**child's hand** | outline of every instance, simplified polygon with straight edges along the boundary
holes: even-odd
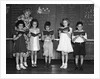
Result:
[[[19,34],[18,37],[19,37],[23,34]]]
[[[13,53],[13,57],[17,56],[15,55],[17,54]]]
[[[19,38],[17,37],[15,38],[13,39],[16,40]]]
[[[76,35],[76,37],[79,37],[79,35]]]
[[[80,35],[80,37],[83,37],[83,35]]]

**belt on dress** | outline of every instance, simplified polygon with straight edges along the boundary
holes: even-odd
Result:
[[[47,41],[52,41],[50,40],[44,40]]]
[[[84,44],[86,42],[75,42],[75,44]]]

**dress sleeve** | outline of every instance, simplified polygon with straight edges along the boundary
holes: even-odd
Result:
[[[72,39],[74,39],[76,36],[75,37],[73,33],[72,35]]]
[[[71,27],[69,28],[70,30],[71,31],[67,32],[71,34],[72,32],[72,28]]]
[[[87,39],[87,33],[84,34],[86,35],[82,36],[86,39]]]

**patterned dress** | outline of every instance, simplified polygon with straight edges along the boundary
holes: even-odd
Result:
[[[43,48],[44,48],[44,51],[43,56],[46,56],[53,57],[53,43],[51,37],[52,39],[53,31],[48,31],[50,32],[46,31],[43,31],[43,35],[45,36]]]

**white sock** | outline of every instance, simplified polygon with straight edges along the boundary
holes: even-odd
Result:
[[[33,63],[35,62],[31,61],[32,64],[35,64]]]

